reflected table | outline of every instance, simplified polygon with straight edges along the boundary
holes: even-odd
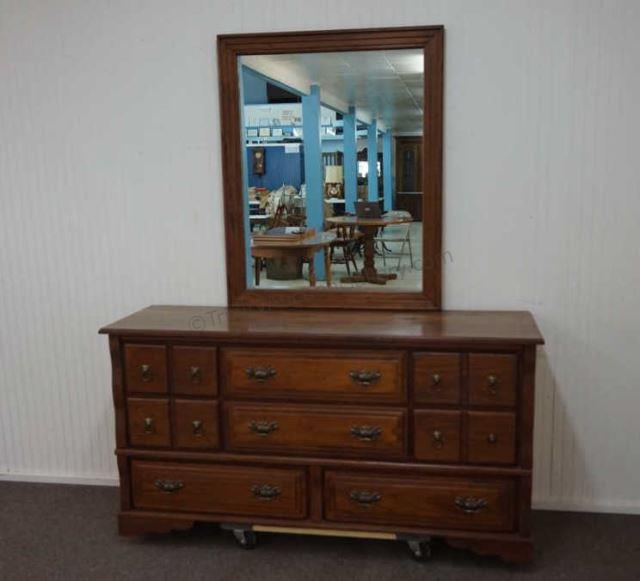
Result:
[[[389,280],[397,279],[397,275],[393,273],[387,274],[380,274],[375,267],[375,258],[374,239],[379,228],[396,224],[401,224],[413,221],[411,217],[395,216],[384,216],[377,218],[359,218],[356,216],[348,216],[343,216],[325,218],[326,222],[333,225],[356,226],[363,232],[364,261],[364,265],[360,273],[353,276],[342,277],[340,282],[347,283],[354,283],[365,282],[373,284],[384,285]]]
[[[316,276],[314,262],[314,257],[317,251],[324,251],[324,257],[327,287],[331,287],[332,282],[331,275],[329,247],[336,237],[333,233],[324,232],[301,240],[258,243],[251,241],[251,255],[254,260],[254,266],[255,286],[259,286],[260,282],[261,260],[271,258],[294,257],[308,260],[309,266],[309,282],[311,287],[316,287]]]

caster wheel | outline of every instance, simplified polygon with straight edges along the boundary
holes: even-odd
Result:
[[[431,547],[429,541],[408,541],[408,545],[412,552],[413,558],[418,561],[428,561],[431,557]]]
[[[255,532],[248,530],[244,530],[234,529],[233,534],[238,544],[243,548],[249,550],[255,548],[257,543],[257,536]]]

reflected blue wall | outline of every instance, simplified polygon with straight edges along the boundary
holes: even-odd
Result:
[[[252,152],[253,148],[246,148],[248,174],[248,183],[250,187],[262,187],[271,190],[279,188],[284,184],[293,185],[298,191],[304,180],[304,154],[301,146],[299,153],[285,153],[284,147],[277,146],[275,147],[264,147],[265,157],[265,174],[259,175],[252,173]]]
[[[261,76],[255,72],[253,70],[243,66],[242,69],[242,77],[243,101],[245,105],[254,104],[268,104],[267,91],[267,83],[264,77]]]

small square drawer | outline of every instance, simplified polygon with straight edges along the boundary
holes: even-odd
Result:
[[[424,411],[414,411],[415,457],[420,460],[452,462],[459,462],[460,454],[461,411]]]
[[[215,348],[203,347],[173,347],[173,368],[174,390],[176,394],[200,396],[215,396],[217,392],[217,353]]]
[[[175,400],[174,404],[175,416],[175,446],[182,448],[213,449],[218,448],[219,442],[218,413],[218,403],[213,401],[181,400]]]
[[[413,380],[414,398],[417,403],[455,404],[460,402],[461,386],[461,356],[457,353],[416,353],[413,357]]]
[[[468,437],[467,458],[469,463],[496,464],[514,464],[516,460],[516,425],[515,414],[508,412],[468,412]]]
[[[156,399],[128,398],[127,402],[128,414],[128,423],[129,441],[132,446],[161,447],[167,447],[171,446],[169,412],[169,404],[167,399]]]
[[[125,366],[126,388],[129,393],[155,393],[162,394],[167,393],[166,360],[166,348],[162,345],[125,345]]]
[[[509,354],[469,354],[469,401],[470,405],[487,406],[497,406],[512,407],[516,406],[517,356]]]

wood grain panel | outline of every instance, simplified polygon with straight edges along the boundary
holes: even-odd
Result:
[[[284,518],[303,518],[306,513],[306,496],[304,471],[299,469],[288,470],[275,468],[214,465],[179,464],[133,461],[132,466],[132,485],[134,506],[143,509],[206,512],[229,514],[268,516]]]
[[[346,473],[327,471],[325,478],[325,516],[329,521],[377,523],[493,531],[510,531],[514,525],[515,503],[515,483],[508,480],[480,480],[432,477],[416,478],[397,477],[374,474]]]
[[[361,403],[372,402],[403,402],[406,398],[404,364],[404,356],[400,352],[312,349],[253,349],[223,349],[222,354],[222,369],[225,393],[231,396],[257,396],[262,398],[285,397],[295,397],[309,399],[349,400]]]
[[[225,403],[225,418],[227,433],[227,448],[232,451],[264,451],[294,454],[348,456],[383,458],[397,458],[405,456],[406,444],[406,412],[398,409],[380,409],[333,406]]]

